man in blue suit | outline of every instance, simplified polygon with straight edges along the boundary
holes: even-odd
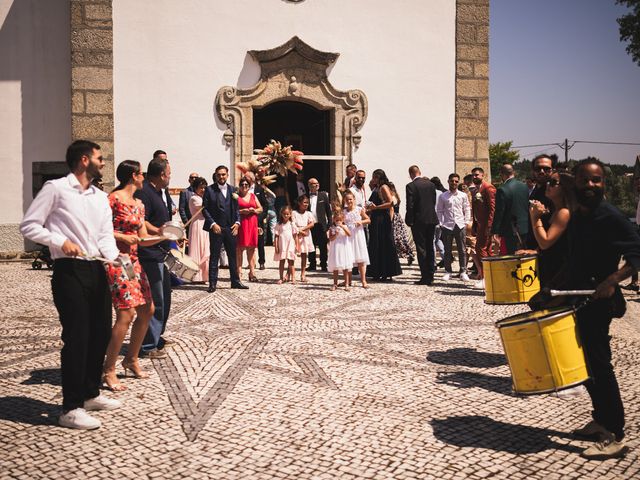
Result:
[[[236,238],[240,224],[240,218],[237,200],[233,198],[233,188],[227,183],[228,173],[228,168],[221,165],[216,168],[214,176],[214,183],[206,189],[203,199],[203,214],[205,218],[203,229],[209,232],[210,238],[209,283],[208,293],[216,292],[220,251],[223,244],[228,255],[231,280],[231,288],[242,289],[249,288],[240,282],[236,258]]]

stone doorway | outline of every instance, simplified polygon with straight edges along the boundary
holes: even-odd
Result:
[[[253,149],[263,148],[272,139],[277,139],[285,145],[292,145],[294,149],[302,151],[307,155],[316,156],[332,155],[330,140],[331,134],[331,126],[330,121],[333,111],[319,109],[305,103],[292,101],[280,101],[253,110]],[[328,160],[317,159],[305,160],[303,174],[305,186],[308,179],[313,177],[318,179],[323,190],[329,191],[331,186],[332,162]],[[291,200],[297,197],[296,176],[289,172],[287,180],[287,186]]]
[[[325,115],[322,148],[332,158],[307,160],[307,174],[325,175],[327,170],[322,162],[329,163],[329,178],[326,182],[319,178],[323,190],[332,191],[336,182],[341,182],[345,166],[351,162],[352,154],[361,141],[360,131],[367,118],[368,104],[365,94],[359,90],[340,91],[329,82],[327,70],[338,59],[339,53],[322,52],[311,47],[297,37],[293,37],[286,43],[270,50],[252,50],[247,53],[260,64],[261,72],[260,80],[252,87],[245,89],[228,86],[220,88],[215,98],[215,108],[219,118],[228,127],[222,135],[232,154],[232,172],[234,164],[250,159],[254,148],[262,148],[272,137],[285,145],[297,143],[293,139],[277,138],[270,134],[257,132],[261,139],[257,138],[254,130],[261,122],[254,122],[254,114],[259,116],[270,108],[292,108],[300,110],[307,108]],[[301,145],[305,155],[313,155],[307,145]]]

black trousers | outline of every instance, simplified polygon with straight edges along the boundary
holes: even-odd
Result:
[[[230,227],[221,227],[222,230],[220,234],[210,233],[210,248],[209,271],[209,285],[215,287],[217,284],[219,268],[219,258],[222,245],[223,245],[227,254],[231,281],[231,285],[240,283],[238,272],[236,254],[236,236],[232,235]]]
[[[425,225],[414,225],[411,228],[413,239],[415,244],[418,263],[421,274],[421,280],[430,282],[433,281],[435,270],[435,253],[434,248],[435,224]]]
[[[316,223],[311,230],[312,239],[315,247],[320,250],[320,268],[327,268],[328,251],[327,244],[327,230],[320,224]],[[317,267],[316,254],[316,248],[308,254],[309,267]]]
[[[265,238],[266,234],[265,227],[263,227],[263,233],[262,235],[258,235],[258,264],[261,265],[265,263]]]
[[[592,377],[585,385],[591,398],[593,408],[592,415],[594,420],[614,434],[619,441],[624,437],[624,411],[619,388],[611,362],[612,356],[610,345],[609,327],[612,320],[607,302],[598,301],[577,310],[577,322],[586,358]]]
[[[52,287],[54,303],[58,312],[62,330],[61,370],[63,401],[63,410],[67,411],[83,407],[84,401],[98,396],[105,354],[111,335],[111,298],[104,268],[100,262],[91,262],[73,259],[57,259],[54,264]]]

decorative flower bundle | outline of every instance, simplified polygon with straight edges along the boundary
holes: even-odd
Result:
[[[278,174],[285,177],[288,170],[295,174],[303,169],[303,160],[302,158],[303,152],[292,149],[292,146],[282,147],[281,143],[272,139],[269,144],[262,149],[257,149],[253,152],[258,155],[257,161],[263,166],[266,167],[269,172]]]

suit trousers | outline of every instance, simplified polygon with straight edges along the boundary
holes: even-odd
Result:
[[[162,263],[152,260],[142,260],[141,258],[140,262],[148,278],[155,309],[153,316],[150,320],[147,332],[143,341],[142,351],[147,352],[157,348],[161,349],[165,346],[161,336],[165,330],[169,315],[171,304],[171,276],[166,266]]]
[[[98,396],[105,354],[111,335],[111,298],[104,268],[102,263],[66,258],[55,260],[53,276],[51,283],[54,303],[58,312],[62,330],[61,370],[63,402],[64,412],[82,407],[85,400]]]
[[[210,231],[210,247],[209,270],[209,286],[216,287],[218,278],[220,250],[223,245],[228,257],[228,263],[232,285],[240,283],[237,265],[236,252],[236,238],[231,231],[231,227],[221,227],[221,234],[216,234]]]
[[[327,244],[327,230],[320,224],[316,223],[313,227],[311,231],[312,238],[315,248],[308,256],[309,266],[314,268],[317,266],[316,259],[316,247],[320,252],[320,268],[327,268],[328,251]]]
[[[258,264],[261,265],[265,263],[265,242],[266,230],[263,226],[263,233],[262,235],[258,235],[258,247],[257,245],[258,253]]]
[[[610,432],[615,434],[618,440],[623,439],[625,422],[624,410],[616,377],[611,362],[612,356],[610,342],[609,327],[612,319],[609,312],[608,302],[595,302],[577,310],[577,323],[586,358],[592,377],[585,385],[591,398],[593,408],[592,415],[594,420],[604,427]]]
[[[441,226],[441,234],[445,252],[444,259],[444,266],[447,273],[452,273],[452,268],[453,254],[452,250],[453,246],[453,240],[455,239],[457,248],[460,267],[460,273],[467,273],[466,243],[465,245],[465,229],[461,229],[458,225],[455,225],[453,231]]]
[[[421,275],[421,280],[430,282],[433,281],[435,270],[435,255],[434,246],[435,224],[419,225],[414,224],[411,228],[413,238],[416,248],[417,257]]]

